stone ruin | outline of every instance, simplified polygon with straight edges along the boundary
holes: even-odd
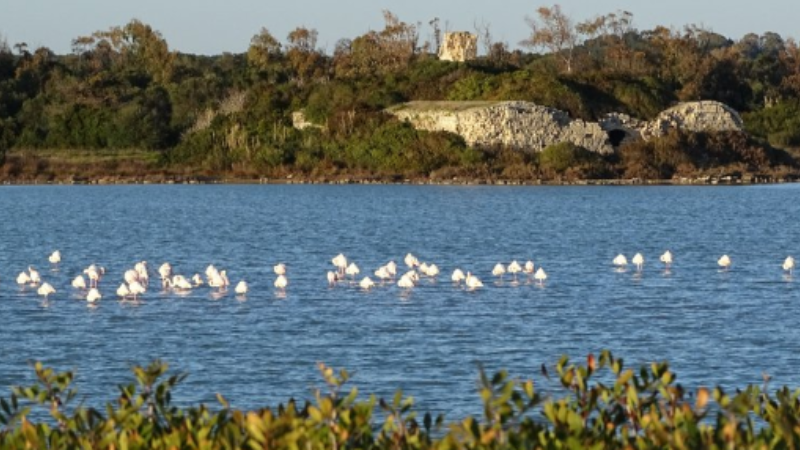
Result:
[[[432,131],[448,131],[462,136],[467,144],[473,146],[493,146],[500,145],[512,148],[540,151],[550,145],[562,142],[569,142],[601,154],[612,154],[618,146],[629,140],[647,139],[667,134],[671,128],[693,131],[708,131],[743,130],[743,123],[738,113],[730,107],[715,101],[704,101],[683,103],[662,112],[652,121],[642,121],[620,113],[608,114],[595,122],[573,119],[564,111],[521,101],[497,102],[411,102],[391,108],[390,112],[402,120],[408,121],[417,128]]]
[[[445,32],[442,44],[440,46],[438,55],[440,60],[445,61],[463,62],[475,59],[477,56],[477,36],[468,32]]]

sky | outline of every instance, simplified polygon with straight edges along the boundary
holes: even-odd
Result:
[[[143,21],[162,34],[172,50],[188,53],[214,55],[225,52],[240,53],[246,51],[252,37],[264,27],[283,42],[289,32],[299,26],[316,29],[319,34],[318,46],[330,54],[340,38],[354,38],[369,31],[383,29],[382,10],[389,10],[406,23],[421,23],[420,37],[424,40],[430,37],[429,20],[439,18],[441,28],[453,31],[474,31],[475,23],[488,24],[494,40],[507,43],[513,48],[530,33],[524,17],[535,17],[537,8],[558,3],[564,12],[578,22],[611,12],[626,11],[633,13],[634,27],[645,31],[659,25],[680,28],[688,24],[696,24],[735,40],[749,33],[775,32],[784,37],[800,38],[800,2],[796,0],[761,0],[757,2],[738,0],[562,0],[555,3],[517,0],[319,0],[311,1],[291,0],[0,0],[0,35],[11,45],[25,41],[31,50],[44,45],[58,54],[70,53],[73,38],[127,24],[133,18]]]

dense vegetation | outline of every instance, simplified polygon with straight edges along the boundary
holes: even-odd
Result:
[[[318,365],[327,388],[317,390],[312,402],[290,402],[250,411],[236,410],[219,394],[217,407],[202,405],[180,408],[172,404],[172,391],[186,375],[166,376],[167,366],[157,360],[146,367],[134,366],[135,382],[119,386],[119,397],[101,409],[74,403],[73,373],[57,373],[36,363],[36,383],[27,387],[14,387],[9,398],[0,398],[0,448],[174,449],[181,448],[225,449],[245,448],[296,449],[584,449],[675,448],[679,449],[764,448],[791,449],[800,445],[800,391],[769,390],[767,374],[762,387],[750,386],[732,395],[716,389],[682,387],[665,361],[633,370],[625,367],[623,361],[604,350],[598,359],[589,354],[585,365],[572,363],[564,356],[553,369],[542,365],[542,377],[553,377],[558,388],[546,393],[530,380],[513,379],[504,370],[489,378],[481,369],[478,387],[483,413],[481,417],[466,417],[447,424],[444,417],[419,416],[413,409],[413,399],[398,391],[393,399],[360,398],[357,389],[346,390],[348,372]]]
[[[506,43],[493,41],[489,26],[478,26],[482,57],[466,63],[439,61],[435,55],[441,38],[438,19],[426,25],[405,23],[386,10],[384,29],[339,41],[331,55],[318,49],[316,30],[299,26],[282,42],[263,28],[253,37],[246,54],[194,55],[174,51],[157,31],[138,20],[73,39],[71,54],[57,55],[47,48],[29,49],[25,43],[9,44],[0,37],[0,176],[9,179],[150,175],[235,177],[376,178],[390,180],[410,178],[450,179],[454,177],[494,179],[652,178],[732,174],[792,175],[799,169],[791,154],[800,142],[800,45],[773,33],[730,39],[703,28],[637,30],[630,12],[612,13],[576,23],[555,5],[527,18],[532,33],[520,44],[533,52],[514,50]],[[614,110],[647,120],[676,102],[702,99],[719,100],[742,112],[749,135],[673,136],[637,145],[602,160],[563,145],[539,155],[502,148],[469,148],[458,136],[417,131],[382,112],[389,106],[411,100],[526,100],[568,111],[573,117],[592,120]],[[314,125],[299,131],[292,126],[292,113],[301,109]],[[423,43],[420,34],[433,36]]]

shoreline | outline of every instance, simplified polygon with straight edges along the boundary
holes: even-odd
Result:
[[[456,178],[447,180],[425,179],[405,179],[399,180],[345,177],[332,179],[326,178],[305,178],[297,177],[271,178],[267,177],[253,178],[219,177],[144,176],[142,177],[119,177],[83,178],[60,180],[44,180],[8,179],[0,180],[0,185],[6,186],[65,185],[171,185],[175,184],[194,185],[234,184],[311,185],[411,185],[451,186],[711,186],[715,185],[734,186],[796,183],[800,180],[792,178],[753,177],[745,179],[731,176],[648,180],[636,179],[534,180],[519,180],[472,178]]]

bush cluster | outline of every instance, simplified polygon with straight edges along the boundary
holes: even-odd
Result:
[[[532,379],[515,379],[503,370],[490,377],[480,369],[478,388],[483,413],[478,417],[467,417],[447,423],[443,416],[419,415],[413,408],[413,399],[398,391],[392,399],[360,398],[357,388],[347,388],[349,376],[345,370],[336,371],[320,363],[319,368],[325,387],[316,391],[313,400],[301,404],[293,400],[284,404],[247,411],[232,408],[220,394],[215,408],[203,404],[180,409],[172,404],[172,392],[186,375],[167,375],[168,366],[160,361],[133,368],[136,382],[119,386],[119,398],[101,408],[72,404],[76,396],[72,372],[57,373],[36,363],[36,382],[30,386],[13,388],[10,397],[0,399],[0,447],[9,448],[175,449],[180,448],[227,449],[241,448],[258,449],[524,449],[589,448],[605,449],[656,448],[796,448],[800,441],[800,391],[791,391],[785,387],[770,392],[767,375],[763,386],[749,386],[731,395],[719,388],[682,387],[666,362],[656,362],[636,370],[625,367],[623,360],[604,350],[597,358],[590,353],[584,363],[573,363],[564,355],[553,368],[542,364],[542,375],[559,387],[548,392],[538,388]]]

